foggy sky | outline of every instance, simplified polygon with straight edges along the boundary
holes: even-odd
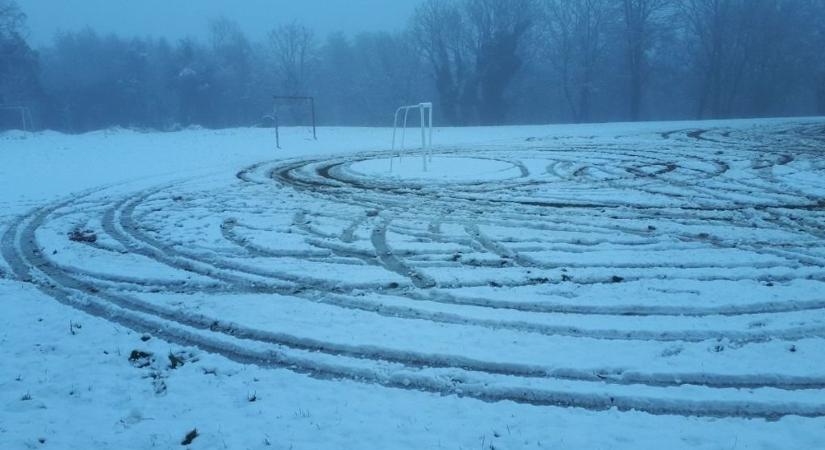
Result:
[[[154,36],[175,39],[190,36],[203,38],[209,19],[225,16],[238,22],[251,39],[260,39],[275,26],[296,20],[316,30],[321,37],[332,31],[342,31],[351,34],[361,31],[397,30],[405,25],[409,16],[420,0],[16,0],[28,17],[29,39],[36,46],[48,45],[58,31],[76,31],[88,25],[102,33],[114,32],[122,36]]]

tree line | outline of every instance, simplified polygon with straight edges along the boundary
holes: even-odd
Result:
[[[265,116],[273,111],[273,94],[315,96],[321,125],[386,125],[398,105],[434,99],[440,124],[485,125],[528,123],[721,118],[825,114],[825,0],[427,0],[418,7],[406,27],[395,32],[373,32],[347,36],[337,32],[322,38],[299,22],[276,27],[261,41],[251,41],[237,23],[221,17],[210,22],[206,39],[169,40],[102,35],[91,29],[59,33],[48,46],[34,50],[26,41],[25,15],[13,0],[0,0],[0,104],[30,107],[40,127],[76,133],[115,126],[168,130],[191,126],[220,127],[266,125]],[[279,116],[297,123],[307,120],[303,108],[280,104]],[[0,113],[0,127],[16,127],[15,118]]]

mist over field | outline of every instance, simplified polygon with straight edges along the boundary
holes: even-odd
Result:
[[[391,31],[404,27],[407,19],[421,0],[391,2],[384,0],[245,0],[241,1],[225,0],[143,0],[139,1],[121,0],[16,0],[28,17],[29,42],[35,47],[48,46],[60,31],[76,31],[88,26],[103,34],[115,33],[125,37],[162,37],[172,42],[188,37],[206,39],[209,34],[209,21],[223,16],[237,23],[250,40],[264,40],[274,27],[298,21],[313,29],[321,36],[338,31],[353,34],[360,32]]]
[[[265,125],[274,95],[315,97],[321,125],[387,125],[397,105],[434,100],[437,122],[446,125],[475,125],[825,115],[825,2],[819,0],[530,0],[310,1],[306,2],[217,0],[168,2],[1,0],[0,5],[0,104],[29,107],[35,127],[80,132],[115,126],[172,130],[192,125],[216,128]],[[298,124],[308,122],[305,112],[290,107],[282,120]],[[16,112],[0,112],[0,128],[20,127]]]

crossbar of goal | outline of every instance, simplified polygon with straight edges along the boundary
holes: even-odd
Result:
[[[433,103],[429,102],[424,102],[416,105],[402,106],[396,110],[394,118],[392,148],[395,153],[398,134],[399,120],[403,112],[403,125],[401,133],[400,151],[403,152],[406,148],[406,134],[408,126],[410,111],[418,109],[420,116],[421,142],[421,149],[424,150],[423,159],[424,171],[428,169],[427,165],[429,160],[431,160],[432,144],[433,116]],[[391,171],[392,169],[392,162],[393,158],[391,158]],[[397,156],[402,157],[401,152]]]

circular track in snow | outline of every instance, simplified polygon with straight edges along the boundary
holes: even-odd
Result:
[[[99,189],[42,207],[14,221],[2,237],[2,254],[15,277],[31,282],[62,303],[122,325],[249,364],[291,370],[326,379],[346,379],[393,388],[546,406],[645,411],[654,414],[773,418],[791,415],[825,417],[824,345],[825,213],[821,140],[805,126],[785,129],[719,130],[678,130],[653,137],[628,137],[566,145],[538,140],[516,148],[441,148],[425,173],[420,154],[389,171],[390,153],[259,163],[235,175],[191,179],[165,185]]]

